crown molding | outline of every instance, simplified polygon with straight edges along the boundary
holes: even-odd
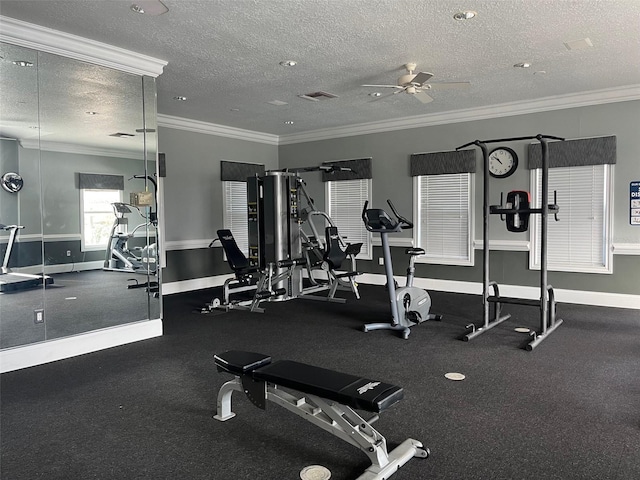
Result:
[[[371,122],[285,135],[279,136],[279,145],[291,144],[386,132],[406,129],[448,124],[527,114],[602,104],[630,101],[640,99],[640,84],[621,87],[584,92],[574,94],[553,96],[530,101],[512,102],[490,106],[408,117],[387,121]]]
[[[236,139],[244,140],[272,145],[278,145],[278,136],[274,135],[215,124],[178,117],[160,114],[158,114],[157,119],[158,126],[163,127],[189,131],[193,132],[219,136]]]
[[[42,141],[37,139],[23,139],[19,141],[22,148],[29,149],[37,149],[43,151],[99,156],[123,158],[138,160],[143,160],[143,150],[126,150],[103,147],[97,147],[86,145]]]
[[[6,17],[0,15],[0,41],[99,65],[138,75],[145,75],[156,77],[162,74],[166,61],[158,59],[106,44],[33,24]]]

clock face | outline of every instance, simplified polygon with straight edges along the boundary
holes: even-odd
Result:
[[[516,153],[511,149],[507,147],[498,147],[491,152],[488,157],[489,167],[489,172],[493,177],[500,178],[504,178],[509,176],[514,173],[518,165],[518,158]]]

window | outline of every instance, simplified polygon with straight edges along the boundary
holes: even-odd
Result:
[[[99,250],[107,248],[110,238],[111,229],[114,223],[115,219],[112,203],[118,202],[122,202],[122,194],[121,190],[102,189],[81,189],[81,199],[82,217],[81,228],[82,236],[81,247],[83,251],[90,250]]]
[[[414,229],[414,246],[425,249],[426,255],[418,258],[417,262],[457,265],[473,265],[473,256],[472,241],[473,235],[472,210],[472,195],[473,173],[452,173],[454,174],[422,175],[414,177],[414,210],[416,214]]]
[[[223,222],[224,228],[229,229],[232,233],[240,250],[248,257],[248,225],[247,202],[247,183],[242,181],[223,181],[224,198],[223,199]]]
[[[372,259],[371,237],[364,225],[362,218],[362,210],[365,201],[371,201],[371,179],[357,179],[355,180],[329,181],[326,183],[327,212],[337,227],[340,235],[345,238],[345,243],[362,243],[362,249],[357,258]]]
[[[549,270],[573,272],[612,273],[611,244],[611,188],[612,166],[608,164],[549,168],[548,198],[550,204],[554,202],[554,191],[557,192],[557,203],[559,207],[558,222],[551,214],[548,219],[547,248],[547,265]],[[540,215],[532,215],[530,228],[531,236],[530,269],[540,269],[540,242],[541,226]],[[542,192],[541,187],[541,169],[532,170],[532,205],[540,209]]]

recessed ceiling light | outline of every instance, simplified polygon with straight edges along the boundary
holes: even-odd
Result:
[[[523,62],[512,65],[516,68],[528,68],[532,65],[531,64],[526,62]]]
[[[475,17],[477,14],[477,12],[469,10],[470,11],[465,11],[459,12],[453,15],[453,18],[458,21],[471,19]]]
[[[565,47],[569,50],[575,50],[593,47],[593,45],[592,41],[588,38],[583,38],[585,39],[581,39],[572,41],[564,42]]]
[[[287,61],[282,61],[278,63],[282,66],[288,67],[292,67],[297,65],[297,62],[293,60],[285,60]]]
[[[272,101],[265,102],[267,103],[276,106],[283,106],[288,104],[288,103],[283,101],[277,100],[272,100]]]
[[[140,14],[144,14],[145,13],[144,9],[140,6],[136,4],[132,4],[130,8],[133,12]]]
[[[372,92],[374,93],[370,93],[369,96],[376,97],[380,97],[382,94],[379,92]]]
[[[546,75],[547,72],[543,70],[539,70],[541,71],[536,71],[535,70],[534,75]]]
[[[18,60],[11,62],[15,65],[21,67],[33,67],[34,65],[33,63],[28,61],[23,61]]]
[[[86,113],[86,114],[91,116],[98,115],[98,112],[92,111],[88,111],[84,113]]]
[[[174,96],[173,99],[177,101],[187,101],[187,97],[181,96]]]
[[[230,111],[234,112],[238,112],[241,110],[238,108],[231,108]]]
[[[287,120],[289,121],[284,121],[284,124],[289,125],[293,125],[294,123],[293,121]]]

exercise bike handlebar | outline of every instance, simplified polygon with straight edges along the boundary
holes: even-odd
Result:
[[[413,228],[413,223],[399,214],[390,200],[386,200],[396,218],[394,221],[383,209],[368,209],[368,201],[365,201],[362,213],[362,218],[367,230],[373,232],[397,232],[404,229],[409,229]]]
[[[390,199],[387,199],[387,203],[388,203],[393,213],[396,217],[398,220],[401,229],[412,229],[414,225],[413,224],[413,223],[404,217],[399,214],[392,203]]]

